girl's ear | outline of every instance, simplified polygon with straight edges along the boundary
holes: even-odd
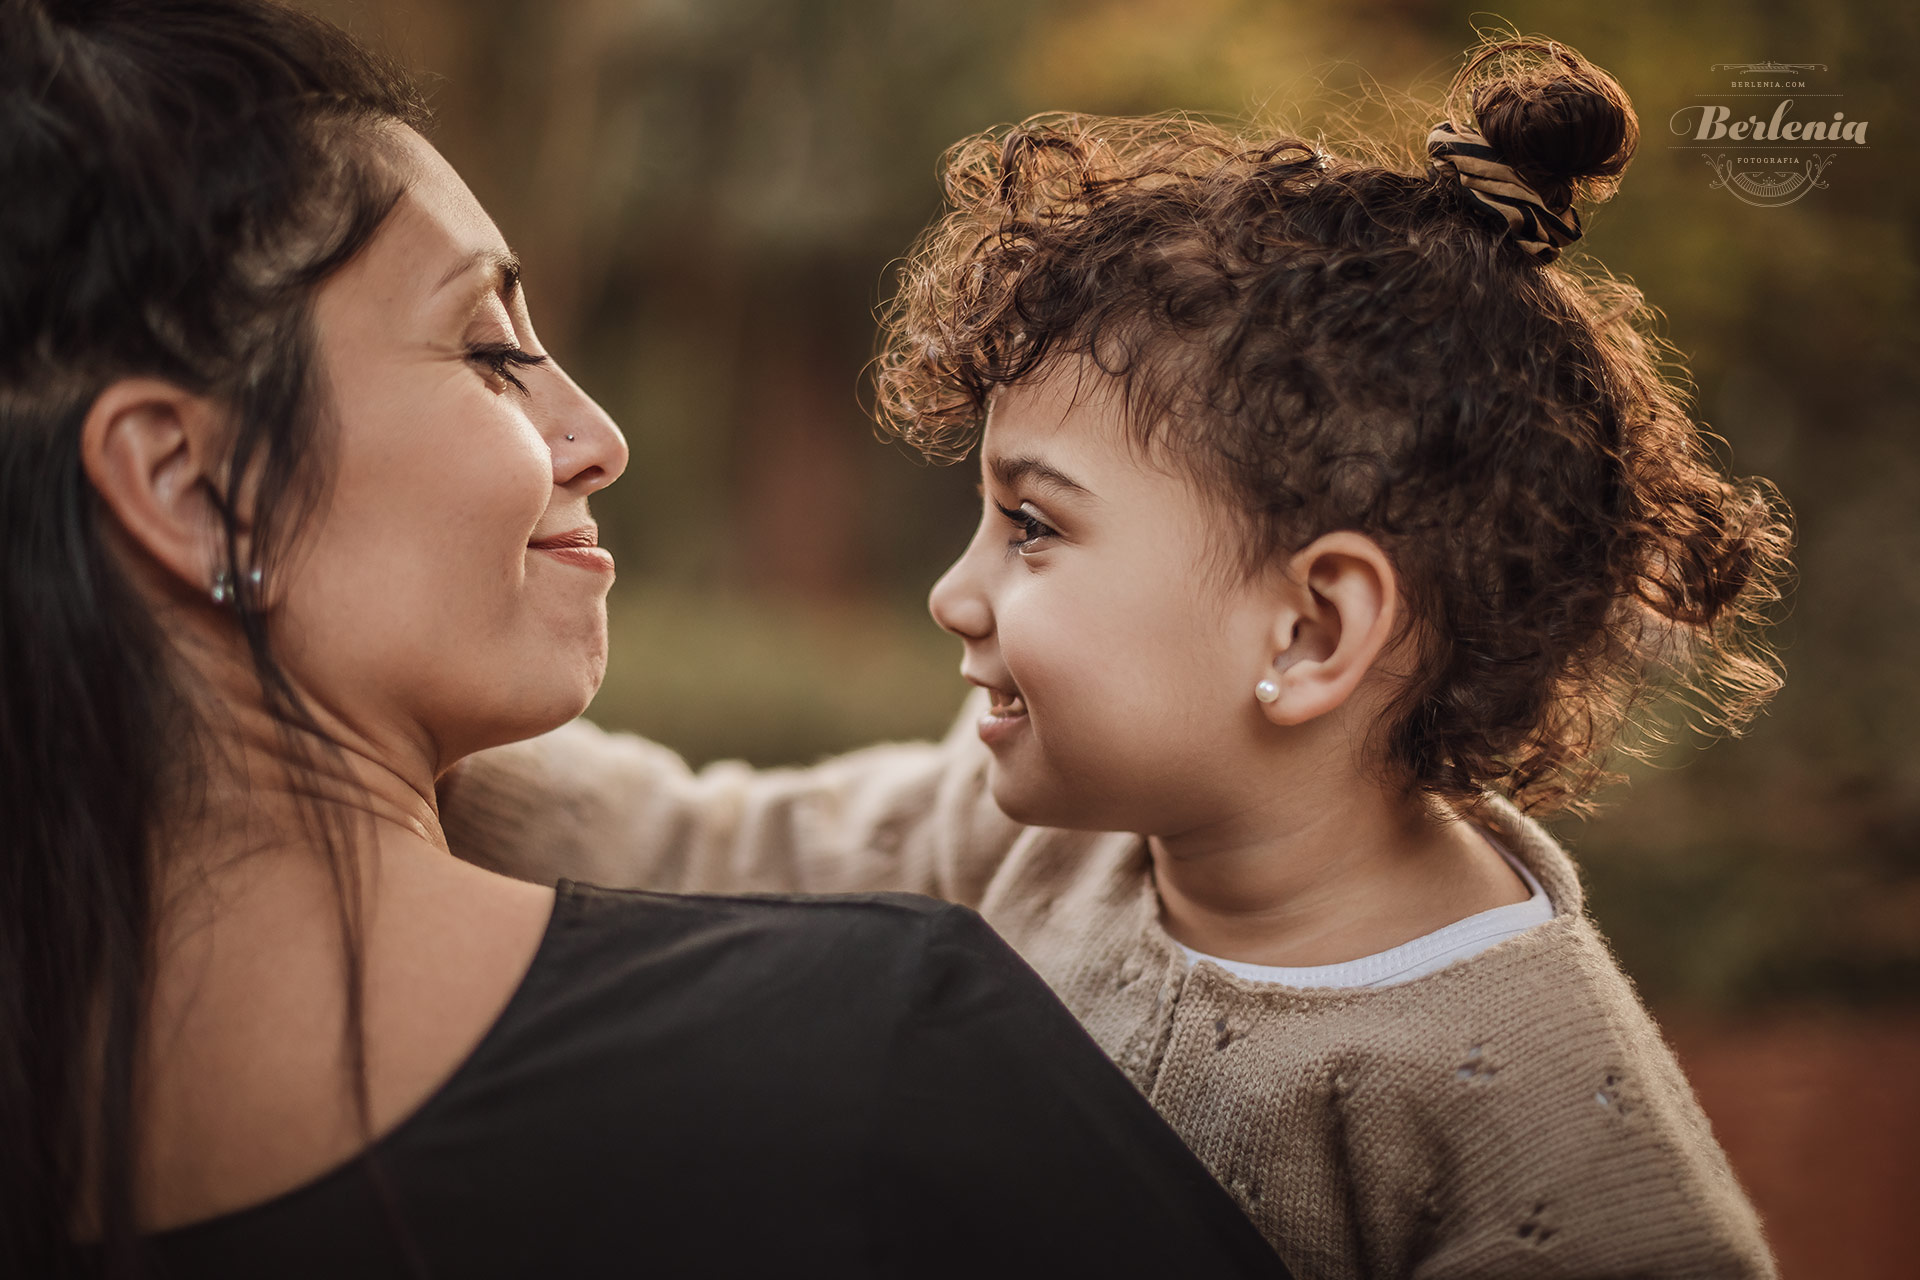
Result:
[[[1274,724],[1297,725],[1329,713],[1347,702],[1387,646],[1398,622],[1397,579],[1391,562],[1376,542],[1354,531],[1338,531],[1318,538],[1291,557],[1287,565],[1288,603],[1276,623],[1275,648],[1279,651],[1270,669],[1262,673],[1256,694],[1263,712]]]
[[[223,528],[214,499],[213,465],[225,420],[210,401],[163,380],[137,377],[118,380],[99,393],[82,426],[81,459],[87,477],[129,541],[191,595],[204,595],[225,560]]]

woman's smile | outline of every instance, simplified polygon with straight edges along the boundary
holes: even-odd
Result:
[[[611,553],[597,545],[597,526],[587,525],[573,530],[528,543],[529,549],[542,552],[563,563],[589,569],[612,573],[615,566]]]

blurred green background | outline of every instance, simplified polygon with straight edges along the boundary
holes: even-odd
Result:
[[[626,479],[595,503],[620,564],[610,675],[592,716],[664,740],[696,762],[732,755],[770,764],[942,729],[960,701],[959,647],[925,616],[925,589],[969,536],[975,501],[969,468],[933,468],[873,439],[858,397],[892,263],[937,208],[936,159],[959,136],[1049,108],[1134,113],[1178,108],[1315,127],[1344,104],[1360,125],[1423,136],[1428,118],[1381,105],[1408,91],[1436,99],[1487,12],[1460,2],[1263,0],[314,0],[314,7],[429,73],[440,144],[520,251],[542,339],[626,428],[634,454]],[[1496,17],[1572,44],[1619,77],[1639,106],[1646,137],[1619,197],[1592,216],[1586,249],[1645,288],[1692,367],[1699,417],[1726,440],[1731,468],[1774,478],[1797,513],[1800,579],[1782,635],[1790,683],[1770,715],[1742,741],[1677,748],[1633,776],[1598,819],[1560,826],[1589,869],[1595,909],[1642,988],[1662,1007],[1741,1011],[1792,1003],[1889,1005],[1920,997],[1920,707],[1920,442],[1916,442],[1916,111],[1908,90],[1920,29],[1912,3],[1510,3]],[[1668,149],[1667,117],[1718,82],[1711,63],[1768,59],[1825,63],[1850,118],[1871,121],[1870,149],[1840,156],[1824,189],[1787,208],[1752,208],[1712,189],[1699,153]]]

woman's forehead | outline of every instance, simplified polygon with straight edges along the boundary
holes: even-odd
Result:
[[[322,291],[321,310],[336,306],[377,308],[388,325],[408,328],[426,313],[449,309],[470,309],[482,293],[500,288],[503,268],[517,280],[517,265],[493,222],[455,170],[412,129],[395,128],[390,156],[403,187],[394,207],[366,249],[336,275]]]
[[[380,239],[388,240],[389,257],[413,262],[435,284],[456,264],[484,257],[505,258],[510,256],[501,233],[456,170],[417,132],[402,127],[397,140],[400,173],[404,183],[403,192]]]

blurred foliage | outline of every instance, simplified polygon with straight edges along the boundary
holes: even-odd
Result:
[[[666,741],[698,760],[733,754],[769,763],[942,728],[959,700],[958,647],[925,620],[923,591],[968,537],[976,501],[967,468],[931,468],[874,443],[856,398],[890,264],[937,208],[936,158],[960,136],[1044,110],[1208,112],[1415,141],[1431,121],[1406,95],[1437,101],[1475,26],[1499,20],[1570,43],[1616,74],[1640,107],[1645,139],[1620,196],[1591,216],[1585,252],[1645,288],[1692,371],[1700,418],[1722,437],[1731,468],[1774,478],[1797,515],[1801,580],[1781,634],[1791,678],[1772,715],[1742,742],[1675,747],[1634,775],[1604,816],[1564,832],[1588,865],[1596,909],[1638,978],[1656,998],[1741,1006],[1781,999],[1913,999],[1920,986],[1920,678],[1913,659],[1920,618],[1920,443],[1915,438],[1919,154],[1908,64],[1920,41],[1920,9],[1902,0],[1515,3],[1495,12],[1436,0],[948,0],[309,0],[316,8],[431,73],[440,143],[522,254],[543,339],[628,430],[632,469],[597,505],[620,563],[612,672],[593,715]],[[1768,59],[1825,62],[1850,118],[1872,121],[1872,149],[1841,156],[1824,189],[1787,208],[1755,209],[1710,189],[1698,152],[1668,149],[1667,117],[1713,84],[1711,63]]]

